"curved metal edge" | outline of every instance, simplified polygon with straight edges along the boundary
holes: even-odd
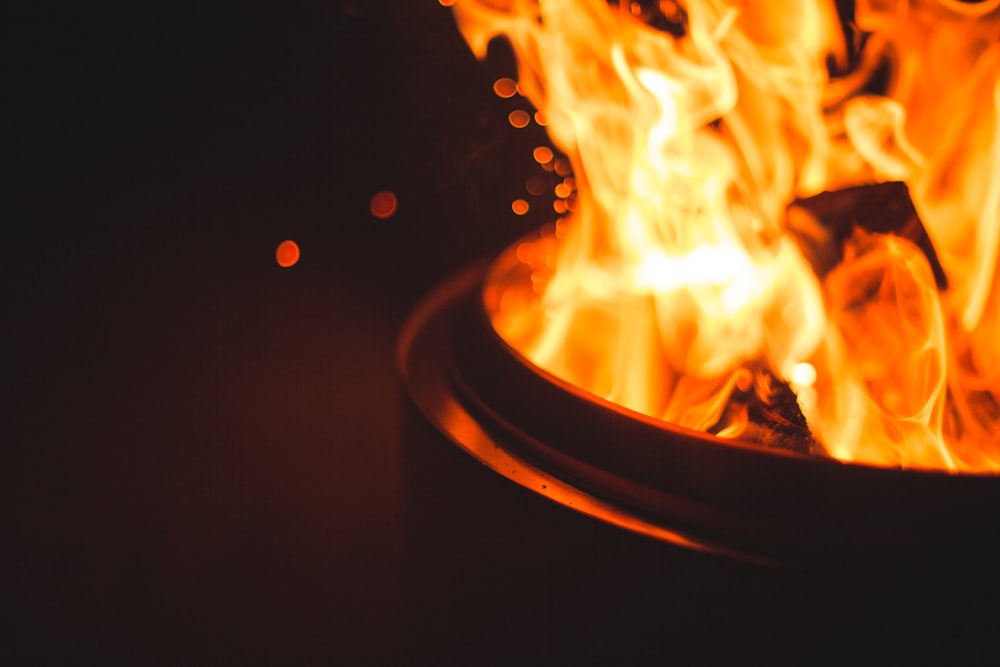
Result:
[[[766,556],[739,549],[664,526],[639,517],[560,478],[517,455],[503,438],[479,421],[460,401],[447,373],[452,323],[460,302],[480,286],[489,264],[484,260],[474,264],[442,283],[424,298],[411,313],[401,330],[396,349],[397,367],[406,391],[421,414],[453,443],[484,465],[506,478],[559,504],[614,526],[683,548],[768,567],[786,565]]]

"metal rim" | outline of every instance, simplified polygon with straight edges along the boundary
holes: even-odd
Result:
[[[397,346],[397,363],[405,388],[420,412],[452,442],[484,465],[510,480],[563,506],[627,530],[684,548],[772,566],[774,561],[759,554],[753,554],[676,530],[637,516],[606,500],[584,490],[518,454],[510,441],[484,424],[463,404],[448,376],[450,334],[454,318],[462,312],[461,302],[480,287],[488,264],[484,261],[470,266],[441,285],[423,300],[411,314],[402,331]]]
[[[921,471],[883,469],[753,447],[637,418],[627,410],[613,409],[528,364],[492,332],[482,304],[482,283],[490,264],[486,260],[473,264],[435,288],[411,314],[398,340],[397,363],[406,390],[421,413],[457,446],[507,479],[565,506],[611,524],[678,546],[762,564],[802,565],[835,564],[857,559],[885,561],[952,553],[956,541],[981,554],[994,552],[997,540],[990,527],[1000,518],[1000,478]],[[541,418],[530,409],[533,393],[582,419],[570,429],[565,420]]]

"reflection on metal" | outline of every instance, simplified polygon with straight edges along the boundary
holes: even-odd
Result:
[[[768,449],[722,439],[640,415],[578,389],[537,368],[504,343],[489,324],[482,285],[490,265],[474,264],[437,287],[414,311],[402,331],[397,350],[399,368],[407,392],[425,417],[462,450],[513,482],[591,517],[677,546],[763,564],[848,569],[862,565],[868,569],[930,562],[955,567],[993,562],[1000,557],[1000,538],[992,528],[1000,523],[1000,477],[874,467]],[[516,251],[516,243],[494,263],[494,269]]]
[[[450,338],[450,327],[463,299],[480,287],[486,265],[477,264],[460,273],[429,296],[412,314],[401,335],[397,350],[398,363],[407,389],[420,411],[453,442],[488,467],[511,480],[558,503],[614,525],[682,547],[763,562],[768,560],[730,549],[722,545],[695,538],[635,516],[553,475],[507,449],[504,442],[486,429],[461,403],[448,375]]]

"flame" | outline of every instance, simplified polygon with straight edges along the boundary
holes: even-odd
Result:
[[[766,368],[793,391],[813,434],[834,458],[880,465],[986,472],[1000,468],[1000,159],[1000,0],[971,5],[950,0],[858,1],[854,21],[864,39],[851,50],[833,2],[709,0],[649,3],[596,0],[458,0],[453,9],[459,28],[479,58],[496,36],[508,39],[518,57],[518,87],[544,118],[552,143],[569,161],[575,198],[567,216],[517,246],[514,258],[495,265],[484,294],[497,332],[532,362],[585,389],[638,412],[728,437],[745,437],[749,422],[731,407],[733,393],[749,390],[756,369]],[[792,204],[823,191],[888,180],[905,182],[948,282],[940,289],[925,251],[901,235],[856,231],[841,241]],[[890,84],[875,92],[870,83],[887,62]],[[556,156],[541,146],[534,157],[548,165]],[[816,246],[834,261],[816,262]]]

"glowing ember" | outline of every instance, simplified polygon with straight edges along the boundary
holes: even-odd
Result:
[[[510,98],[517,94],[517,83],[512,79],[507,77],[503,77],[494,82],[493,88],[495,93],[502,98]]]
[[[285,240],[278,245],[275,255],[277,263],[283,268],[287,268],[295,265],[300,260],[300,249],[296,242],[289,240]]]
[[[390,191],[380,191],[371,198],[369,208],[372,215],[377,218],[382,219],[387,219],[393,216],[396,212],[398,207],[398,203],[396,195]]]
[[[980,471],[1000,470],[1000,167],[1000,0],[969,4],[948,0],[889,3],[859,0],[853,21],[842,23],[833,2],[608,2],[604,0],[458,0],[453,11],[468,43],[480,58],[493,37],[508,38],[519,60],[518,91],[533,101],[563,159],[543,145],[533,155],[545,169],[570,178],[557,186],[556,210],[568,216],[516,247],[516,263],[497,261],[485,295],[496,330],[529,360],[588,391],[639,412],[692,428],[740,439],[752,425],[736,399],[763,381],[765,399],[786,384],[823,449],[836,458],[880,465]],[[927,255],[900,230],[849,230],[840,236],[799,202],[815,194],[886,181],[905,183],[947,282],[940,288]],[[842,24],[860,29],[849,49]],[[889,85],[875,84],[888,64]]]
[[[509,114],[508,118],[510,125],[516,128],[524,128],[531,122],[531,115],[527,112],[523,110],[514,110]]]
[[[533,154],[534,159],[539,163],[544,165],[550,163],[554,158],[554,154],[552,150],[545,146],[539,146],[534,149]]]
[[[541,195],[546,189],[546,185],[545,181],[539,178],[531,178],[526,183],[526,190],[533,195]]]

